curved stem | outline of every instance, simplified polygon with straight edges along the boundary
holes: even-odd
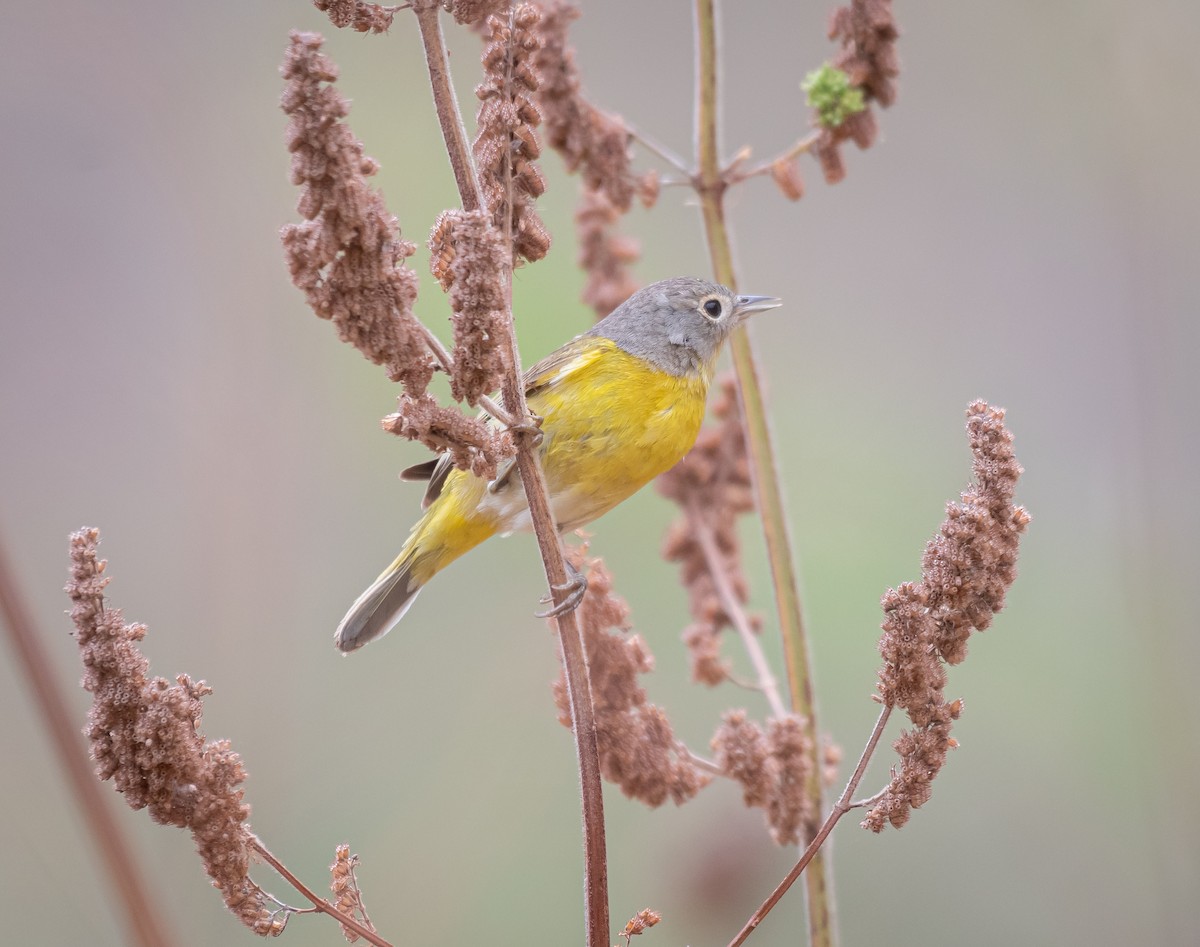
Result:
[[[343,926],[377,947],[393,947],[392,944],[354,918],[340,912],[326,899],[316,894],[269,851],[257,836],[251,838],[251,846],[262,859],[312,904],[314,911],[326,914],[337,920]]]
[[[740,947],[808,866],[816,864],[820,848],[838,822],[847,812],[870,801],[850,802],[851,798],[861,781],[881,737],[891,712],[891,707],[884,705],[857,765],[844,790],[825,821],[818,830],[796,864],[727,947]]]
[[[808,649],[786,517],[765,405],[749,334],[744,326],[733,335],[731,346],[747,440],[751,471],[769,559],[786,662],[793,711],[806,718],[811,756],[806,791],[816,812],[822,811],[821,764]],[[716,0],[696,0],[697,109],[696,115],[698,170],[695,180],[715,279],[732,288],[736,288],[731,242],[724,215],[724,195],[728,182],[721,168],[719,150],[718,50]],[[806,882],[810,943],[815,947],[830,947],[835,941],[832,901],[825,861],[818,849],[814,847]],[[810,824],[805,833],[812,838],[819,828]]]

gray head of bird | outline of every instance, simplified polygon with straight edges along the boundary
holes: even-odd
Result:
[[[783,305],[778,298],[767,296],[739,295],[722,285],[694,277],[679,277],[654,283],[640,290],[592,328],[588,334],[610,339],[627,352],[651,362],[671,374],[681,376],[693,374],[712,362],[724,341],[751,314]]]

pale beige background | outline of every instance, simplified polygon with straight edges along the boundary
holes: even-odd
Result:
[[[968,475],[961,412],[978,395],[1006,406],[1026,473],[1020,497],[1035,515],[1009,606],[950,679],[967,703],[956,754],[908,828],[876,838],[844,823],[833,849],[844,944],[1184,943],[1194,935],[1198,868],[1195,634],[1197,241],[1196,6],[1077,1],[899,5],[904,75],[877,148],[849,155],[849,180],[831,190],[808,164],[809,196],[792,206],[759,181],[731,201],[744,289],[788,300],[753,327],[768,381],[813,635],[823,726],[854,755],[871,725],[879,594],[917,573],[921,546]],[[254,826],[292,867],[319,885],[337,842],[353,843],[374,920],[400,944],[566,944],[580,941],[579,836],[571,740],[553,719],[553,641],[529,615],[542,586],[532,542],[524,537],[486,546],[430,586],[397,635],[348,660],[336,657],[329,638],[346,605],[392,555],[416,510],[418,490],[394,479],[421,451],[378,432],[394,389],[307,311],[286,277],[275,231],[294,216],[276,74],[289,27],[333,31],[307,3],[64,3],[0,10],[0,529],[65,682],[79,678],[62,595],[67,532],[84,524],[102,527],[114,602],[151,627],[145,646],[157,674],[187,671],[214,684],[204,727],[245,754]],[[121,945],[127,936],[10,653],[0,665],[3,762],[0,891],[5,943]],[[683,809],[654,812],[609,795],[613,918],[652,905],[669,921],[649,935],[655,945],[723,945],[789,863],[725,785]],[[442,163],[413,26],[402,17],[388,38],[336,35],[329,44],[391,207],[418,243],[453,189]],[[592,96],[682,151],[690,144],[692,23],[687,3],[594,3],[575,34]],[[807,122],[797,82],[831,52],[822,35],[828,4],[727,4],[728,150],[749,142],[764,156],[794,140]],[[671,509],[650,491],[595,525],[595,549],[608,558],[660,665],[649,686],[687,738],[703,746],[722,707],[762,707],[749,692],[691,688],[677,637],[686,616],[674,573],[656,554]],[[569,220],[575,185],[550,156],[544,214],[559,243],[550,261],[519,274],[520,331],[527,359],[540,356],[585,326]],[[120,809],[182,945],[249,943],[206,884],[187,837]],[[643,279],[707,271],[694,208],[674,189],[629,222],[646,244]],[[795,945],[802,908],[792,896],[752,942]],[[301,918],[287,935],[293,945],[339,942],[331,924]],[[463,100],[469,102],[476,41],[461,34],[453,44]],[[442,298],[426,275],[421,309],[445,329]],[[768,602],[761,552],[749,546],[756,604]],[[886,778],[885,753],[867,783]]]

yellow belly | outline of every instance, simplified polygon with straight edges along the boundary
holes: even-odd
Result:
[[[678,378],[626,353],[607,340],[595,340],[608,350],[591,362],[587,368],[532,395],[529,409],[544,418],[543,461],[552,508],[560,530],[575,529],[602,515],[679,461],[694,443],[704,417],[708,375]]]
[[[541,453],[553,514],[561,532],[577,528],[603,515],[681,459],[693,445],[703,421],[709,377],[708,371],[686,378],[671,375],[619,349],[610,339],[589,340],[587,356],[529,395],[529,410],[543,418]],[[414,573],[422,584],[456,558],[494,534],[530,528],[522,484],[515,472],[505,487],[492,493],[484,480],[457,469],[449,475],[441,493],[415,527],[397,562],[410,557]]]

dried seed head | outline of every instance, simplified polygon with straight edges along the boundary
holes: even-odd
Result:
[[[229,909],[243,924],[261,935],[279,934],[287,918],[276,918],[267,903],[268,895],[248,877],[254,838],[247,820],[250,809],[240,787],[247,777],[241,759],[227,740],[206,741],[200,729],[204,699],[212,688],[181,673],[172,684],[160,677],[149,678],[149,662],[136,645],[147,633],[144,625],[124,625],[121,611],[107,604],[103,592],[110,579],[103,576],[105,564],[97,558],[99,530],[83,528],[70,538],[71,569],[66,591],[74,604],[71,615],[84,672],[82,686],[93,695],[85,732],[99,779],[112,781],[128,806],[136,810],[146,808],[154,822],[189,829],[212,884],[220,890]]]
[[[883,800],[873,808],[862,825],[879,832],[887,823],[899,828],[913,809],[929,798],[931,783],[944,762],[947,751],[958,744],[950,736],[951,723],[963,712],[962,700],[945,702],[946,666],[965,659],[967,640],[972,630],[984,630],[1004,604],[1005,593],[1015,579],[1019,538],[1029,523],[1029,513],[1013,504],[1016,483],[1022,471],[1012,449],[1012,436],[1004,426],[1004,411],[977,400],[967,408],[967,431],[973,455],[975,482],[962,493],[960,502],[948,504],[947,515],[938,534],[926,546],[920,583],[905,583],[885,594],[882,603],[885,615],[879,647],[884,660],[877,687],[883,703],[904,708],[915,728],[893,744],[902,759]]]
[[[381,423],[386,431],[424,444],[436,453],[449,452],[455,465],[487,480],[495,478],[499,461],[516,454],[510,433],[490,426],[478,418],[470,418],[453,408],[440,406],[432,396],[426,393],[416,397],[405,393],[398,398],[400,411],[384,418]]]
[[[492,224],[487,212],[452,210],[443,212],[437,219],[430,240],[431,268],[444,289],[449,292],[455,341],[451,379],[452,396],[475,407],[481,396],[498,389],[507,363],[503,342],[507,315],[507,295],[505,289],[506,252],[502,236]]]
[[[479,171],[484,200],[495,226],[503,233],[507,222],[511,227],[515,263],[519,257],[532,263],[548,253],[550,238],[532,204],[545,188],[544,178],[534,162],[541,150],[534,129],[542,119],[533,97],[540,81],[532,60],[541,43],[539,10],[528,3],[513,8],[510,19],[495,15],[488,19],[489,39],[482,56],[485,78],[475,91],[481,102],[477,117],[478,134],[473,149]]]
[[[688,591],[694,623],[684,632],[692,660],[692,677],[697,681],[713,685],[728,677],[728,665],[718,657],[717,635],[732,622],[719,598],[699,530],[704,529],[711,535],[729,584],[740,603],[748,601],[748,589],[740,558],[740,543],[736,528],[737,515],[753,510],[753,496],[743,431],[733,378],[727,376],[719,381],[720,392],[712,408],[719,422],[702,430],[692,450],[679,464],[657,479],[657,490],[683,507],[684,514],[670,529],[662,551],[666,560],[680,563],[683,582]]]
[[[543,16],[539,30],[542,42],[534,60],[543,80],[537,96],[545,117],[549,144],[561,154],[569,171],[581,171],[586,187],[604,192],[613,205],[623,212],[628,210],[639,185],[632,172],[629,150],[630,134],[620,118],[600,111],[583,97],[574,50],[569,44],[567,34],[570,23],[579,16],[578,8],[565,0],[548,0],[543,6]]]
[[[313,0],[316,8],[327,13],[333,25],[339,28],[350,27],[359,32],[384,33],[390,28],[398,8],[359,0]]]
[[[676,738],[664,711],[647,701],[645,690],[638,684],[638,676],[652,670],[653,658],[643,641],[636,635],[629,636],[628,606],[612,589],[612,580],[600,559],[585,560],[582,551],[574,550],[571,557],[574,565],[588,574],[588,591],[576,612],[585,644],[590,674],[601,771],[604,778],[617,784],[625,794],[655,808],[669,799],[680,805],[696,794],[710,779],[694,767],[685,748]],[[571,726],[565,678],[561,674],[553,688],[563,726]]]
[[[433,364],[412,311],[418,288],[417,275],[402,264],[416,250],[413,244],[400,238],[396,218],[389,214],[380,195],[365,182],[379,166],[363,154],[363,148],[343,121],[350,107],[332,85],[337,76],[336,66],[320,51],[323,40],[317,33],[294,33],[281,70],[287,84],[281,106],[290,119],[286,138],[292,157],[292,180],[303,188],[298,207],[305,221],[283,227],[281,237],[293,283],[305,293],[309,305],[319,317],[332,320],[341,339],[355,345],[368,359],[386,368],[391,378],[402,382],[411,393],[422,394],[432,377]]]
[[[621,214],[604,192],[585,187],[575,217],[576,227],[580,251],[579,262],[588,277],[582,296],[584,302],[592,306],[598,319],[607,315],[639,289],[640,285],[631,272],[631,266],[640,257],[640,247],[637,241],[615,231]]]

